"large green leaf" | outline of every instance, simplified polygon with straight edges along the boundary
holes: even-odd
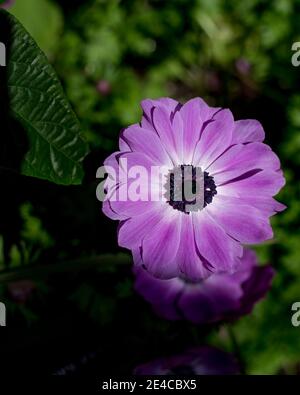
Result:
[[[0,10],[0,40],[7,46],[7,71],[6,82],[8,93],[8,108],[11,116],[22,128],[27,135],[27,147],[20,164],[20,169],[22,174],[49,180],[61,184],[79,184],[83,176],[82,162],[88,151],[88,146],[81,136],[80,125],[65,96],[63,90],[54,70],[43,53],[22,25],[11,15],[4,10]]]

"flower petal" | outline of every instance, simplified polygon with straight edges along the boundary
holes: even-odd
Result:
[[[179,273],[178,266],[174,261],[176,257],[180,240],[181,228],[181,217],[185,214],[177,213],[172,208],[171,211],[163,217],[163,219],[154,226],[148,236],[145,237],[142,244],[142,256],[144,264],[148,271],[156,277],[166,279],[178,276]]]
[[[240,179],[234,180],[218,187],[218,193],[224,195],[238,197],[247,197],[251,196],[256,197],[260,196],[263,197],[268,196],[272,196],[276,195],[285,184],[285,180],[282,172],[266,171],[259,171],[259,172],[248,177]]]
[[[172,161],[163,147],[159,138],[156,134],[148,130],[142,128],[137,125],[133,125],[123,131],[122,138],[129,146],[131,150],[143,153],[153,160],[154,164],[169,166],[172,168]]]
[[[265,296],[267,292],[270,288],[275,272],[273,268],[269,264],[261,267],[256,266],[252,268],[251,273],[247,281],[244,282],[242,286],[243,288],[243,297],[241,300],[241,308],[235,314],[239,316],[249,314],[253,308],[256,303]]]
[[[211,266],[211,270],[216,273],[221,272],[232,272],[236,269],[239,262],[238,258],[242,256],[243,248],[237,242],[227,235],[221,227],[213,218],[209,216],[206,208],[206,209],[199,213],[193,215],[193,221],[196,243],[200,254],[208,261]]]
[[[286,206],[283,204],[277,201],[271,197],[257,197],[252,196],[248,197],[240,198],[240,203],[243,204],[249,205],[259,210],[261,213],[263,217],[269,217],[275,215],[275,214],[285,210]]]
[[[270,147],[262,143],[254,142],[246,145],[240,144],[233,146],[217,159],[208,169],[211,176],[212,174],[217,185],[220,185],[253,170],[262,170],[277,171],[280,167],[280,162],[276,154],[272,151]]]
[[[207,125],[204,129],[201,136],[200,140],[197,144],[194,154],[193,161],[193,165],[200,166],[205,169],[228,148],[231,142],[232,138],[232,133],[234,126],[234,120],[232,114],[229,110],[223,110],[218,112],[214,118],[214,120]]]
[[[160,202],[153,202],[153,209],[145,213],[140,214],[125,221],[121,221],[118,231],[118,242],[120,246],[130,249],[140,247],[145,236],[151,234],[154,228],[163,218],[166,206]]]
[[[196,145],[199,140],[204,120],[203,115],[201,110],[204,106],[209,107],[200,99],[196,98],[189,101],[183,105],[179,112],[182,118],[183,122],[183,148],[184,164],[191,164],[192,162],[193,155]]]
[[[184,278],[188,278],[193,281],[206,278],[212,274],[210,270],[205,266],[205,262],[201,260],[200,256],[197,254],[193,223],[191,215],[182,215],[181,237],[176,260],[178,263],[180,271],[181,271]]]
[[[184,287],[184,283],[177,278],[166,280],[162,280],[154,277],[142,267],[136,267],[134,271],[136,276],[135,289],[147,301],[151,304],[158,315],[166,319],[173,320],[177,320],[181,318],[176,308],[176,299]]]
[[[249,205],[242,203],[239,198],[228,197],[217,195],[214,198],[214,203],[208,206],[207,209],[212,216],[223,228],[230,236],[244,244],[260,243],[261,242],[273,238],[273,233],[268,218],[259,210]]]
[[[150,99],[146,99],[141,102],[141,106],[143,110],[143,114],[141,124],[143,128],[148,129],[154,132],[156,131],[153,125],[153,114],[154,108],[161,108],[165,110],[168,114],[170,121],[178,108],[182,107],[180,103],[170,98],[162,98],[154,100]]]
[[[247,178],[225,184],[218,187],[218,195],[230,196],[235,198],[239,198],[241,204],[251,205],[256,208],[268,217],[284,210],[286,206],[276,201],[272,196],[276,195],[283,186],[284,186],[285,182],[282,172],[261,171]]]
[[[254,142],[263,142],[265,138],[265,133],[263,128],[260,122],[256,120],[252,119],[247,119],[245,120],[239,120],[235,122],[235,127],[233,132],[231,144],[236,144]]]
[[[153,111],[153,125],[163,144],[170,157],[172,158],[174,164],[177,165],[181,164],[181,155],[177,155],[182,152],[182,129],[179,128],[175,133],[172,127],[170,117],[167,111],[162,108],[156,107]]]
[[[243,294],[240,284],[233,279],[230,275],[212,275],[211,277],[198,285],[190,285],[182,295],[179,300],[178,305],[187,320],[197,324],[205,324],[218,321],[224,318],[227,313],[237,310],[240,306],[240,299]]]
[[[130,218],[141,214],[146,213],[155,208],[155,202],[149,200],[145,201],[141,200],[134,201],[127,199],[123,201],[119,200],[113,201],[115,200],[110,200],[110,207],[112,211],[123,218]],[[125,196],[128,191],[127,185],[123,185],[118,188],[119,193]]]
[[[126,152],[131,151],[130,147],[129,146],[121,136],[119,139],[119,148],[121,152]]]
[[[127,217],[122,214],[116,213],[116,212],[112,210],[111,205],[109,200],[105,200],[102,205],[102,212],[108,217],[114,220],[125,220]]]
[[[152,119],[152,112],[154,107],[166,109],[169,114],[170,117],[172,115],[171,114],[176,108],[180,103],[179,103],[175,100],[174,99],[165,97],[166,98],[154,99],[146,99],[141,102],[141,106],[143,110],[144,114],[149,121],[153,120]]]

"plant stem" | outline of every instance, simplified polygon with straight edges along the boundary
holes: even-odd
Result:
[[[241,374],[245,375],[246,373],[245,367],[245,363],[241,353],[241,349],[240,348],[235,334],[233,329],[232,325],[227,325],[227,331],[229,339],[230,339],[232,351],[235,355],[238,360],[241,372]]]
[[[90,269],[92,268],[101,269],[101,267],[108,267],[109,265],[122,264],[129,264],[131,260],[130,256],[125,254],[105,254],[97,256],[88,258],[83,258],[75,260],[58,263],[43,265],[35,265],[16,268],[18,269],[0,271],[0,284],[2,284],[23,279],[30,278],[42,278],[54,273],[59,273],[71,271],[78,271]]]

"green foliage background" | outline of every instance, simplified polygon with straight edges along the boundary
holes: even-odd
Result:
[[[90,144],[94,166],[101,165],[101,160],[116,148],[119,131],[125,126],[139,121],[141,113],[138,103],[145,97],[171,96],[183,101],[195,96],[202,96],[211,104],[231,108],[236,118],[257,118],[265,127],[268,142],[280,157],[288,184],[277,198],[288,206],[287,210],[273,219],[275,237],[273,241],[257,248],[261,264],[272,263],[277,272],[272,289],[266,299],[257,306],[251,315],[232,325],[247,374],[299,373],[300,353],[300,329],[291,325],[291,305],[300,299],[300,188],[298,171],[300,162],[300,69],[291,65],[292,43],[300,40],[300,0],[278,0],[274,2],[259,0],[236,1],[216,0],[101,0],[77,1],[71,5],[66,1],[34,0],[17,0],[11,11],[22,23],[45,52],[56,70],[68,97],[82,125],[82,134]],[[95,184],[83,185],[84,193],[75,191],[75,197],[65,196],[72,201],[67,209],[64,203],[58,206],[61,223],[70,220],[71,212],[76,216],[75,227],[77,232],[58,238],[56,231],[59,221],[52,226],[43,221],[43,213],[36,208],[36,201],[28,199],[19,206],[22,229],[19,241],[10,246],[9,262],[2,253],[3,273],[12,267],[34,267],[50,255],[55,262],[82,259],[83,263],[100,254],[117,252],[114,232],[109,233],[109,240],[101,238],[105,226],[101,221],[91,243],[83,246],[84,229],[94,230],[94,222],[99,221],[101,207],[95,203],[94,188]],[[183,329],[159,320],[138,299],[133,291],[130,259],[122,256],[106,265],[95,265],[81,282],[80,274],[73,280],[70,303],[105,331],[120,318],[120,310],[135,304],[140,331],[151,345],[154,337],[159,337],[163,343],[170,333],[175,334],[164,350],[172,349],[172,342],[187,333],[195,333],[195,329],[187,326]],[[40,304],[32,301],[18,306],[10,297],[5,283],[1,292],[18,318],[25,317],[28,325],[38,325]],[[222,326],[208,332],[199,330],[195,342],[201,339],[231,351],[230,339]],[[34,298],[45,300],[51,295],[47,279],[36,281]],[[112,286],[109,291],[100,286],[104,279],[110,278]],[[129,371],[133,367],[125,362],[120,371]],[[137,339],[133,344],[141,344],[143,340]],[[93,173],[86,176],[93,181]],[[95,272],[99,277],[99,282],[95,281]]]

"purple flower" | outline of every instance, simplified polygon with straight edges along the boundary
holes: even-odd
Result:
[[[104,96],[108,95],[111,91],[111,84],[106,80],[101,80],[97,83],[96,87],[97,91]]]
[[[254,252],[245,249],[243,258],[239,270],[233,274],[215,274],[204,280],[194,283],[188,282],[180,278],[176,278],[165,280],[155,278],[141,267],[136,267],[134,271],[136,275],[135,288],[137,292],[145,298],[152,306],[155,312],[160,316],[169,320],[187,320],[197,324],[204,324],[218,322],[225,319],[233,319],[250,312],[257,301],[263,297],[270,288],[272,279],[274,275],[274,271],[271,266],[257,266],[256,256]]]
[[[208,277],[213,273],[234,272],[239,265],[243,250],[242,244],[260,243],[273,237],[269,218],[286,207],[272,198],[283,186],[285,182],[278,157],[273,153],[270,147],[262,143],[265,134],[261,124],[255,120],[243,120],[235,121],[230,110],[210,107],[200,98],[193,99],[182,105],[169,97],[156,100],[144,100],[142,104],[143,114],[141,123],[130,126],[121,133],[119,144],[119,150],[106,159],[104,165],[120,172],[126,172],[120,163],[125,160],[129,169],[135,165],[143,166],[150,174],[153,166],[160,166],[169,170],[169,179],[162,181],[160,177],[152,177],[150,181],[144,178],[144,186],[149,186],[151,191],[164,190],[165,193],[159,201],[148,199],[141,200],[107,198],[103,204],[103,211],[110,218],[121,221],[118,232],[118,244],[132,251],[135,264],[145,266],[150,273],[159,278],[170,278],[182,276],[194,281]],[[203,179],[202,187],[203,205],[196,211],[187,210],[195,202],[185,198],[179,201],[174,198],[177,190],[188,181],[193,185],[197,185],[199,168],[202,173]],[[115,185],[115,190],[120,194],[134,186],[134,180],[121,177]],[[174,173],[182,173],[182,178],[175,182]],[[190,180],[184,177],[187,170],[191,171]],[[110,179],[107,179],[106,189],[112,188]]]
[[[251,65],[249,61],[247,59],[243,58],[238,58],[235,64],[236,68],[240,74],[246,75],[250,73],[251,69]]]
[[[33,281],[29,280],[19,280],[21,281],[12,282],[8,284],[8,290],[9,294],[14,301],[18,303],[22,304],[26,303],[36,288],[36,284]]]
[[[189,350],[182,354],[164,358],[160,358],[151,362],[135,367],[134,374],[139,375],[234,375],[239,373],[239,367],[237,362],[232,355],[212,347],[204,346]]]
[[[3,4],[0,4],[0,8],[5,8],[7,9],[14,5],[15,1],[16,0],[7,0],[6,2],[5,0]]]

